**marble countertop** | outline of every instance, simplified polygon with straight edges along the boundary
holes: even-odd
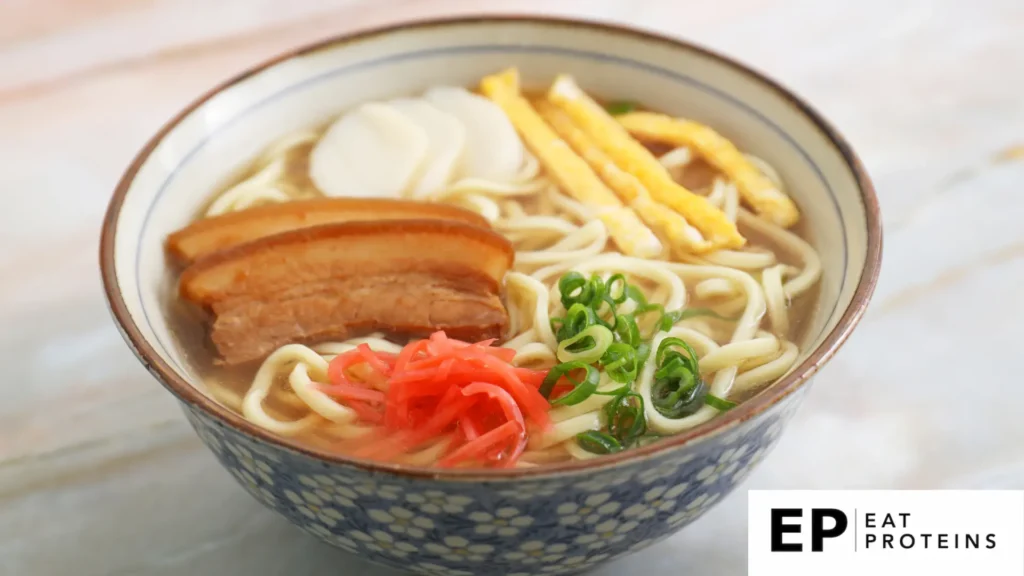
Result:
[[[745,484],[752,488],[1024,488],[1024,387],[1019,385],[1020,325],[1024,317],[1024,126],[1024,5],[1018,0],[928,0],[833,2],[814,0],[731,0],[717,4],[648,0],[502,1],[296,0],[16,0],[0,4],[0,361],[5,368],[0,416],[0,575],[244,574],[387,574],[303,535],[244,494],[195,438],[173,399],[156,385],[120,339],[103,302],[97,263],[98,230],[110,194],[123,169],[150,134],[187,102],[222,78],[289,47],[357,27],[424,15],[487,10],[567,13],[627,22],[690,38],[746,61],[790,85],[834,121],[859,151],[879,189],[885,222],[885,263],[873,304],[856,334],[824,371],[776,451]],[[605,567],[596,574],[644,573],[737,574],[745,573],[746,497],[743,488],[689,529],[641,555]]]

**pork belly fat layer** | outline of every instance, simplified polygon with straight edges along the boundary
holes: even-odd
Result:
[[[378,222],[353,222],[312,227],[278,234],[215,253],[199,260],[185,270],[180,279],[180,295],[191,301],[206,305],[234,296],[276,293],[295,285],[351,276],[374,276],[413,271],[445,270],[450,268],[475,270],[492,279],[496,290],[514,257],[513,248],[504,237],[492,231],[459,222],[433,220],[407,220]]]
[[[327,224],[360,221],[427,219],[449,220],[489,228],[488,222],[476,213],[449,205],[389,199],[333,198],[321,198],[268,205],[201,219],[169,236],[166,243],[166,250],[176,262],[187,265],[204,256],[261,238],[293,230]]]

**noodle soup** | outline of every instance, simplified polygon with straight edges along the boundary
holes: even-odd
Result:
[[[568,76],[559,76],[546,92],[523,95],[515,69],[485,77],[476,91],[440,86],[409,97],[363,104],[325,125],[292,134],[268,147],[237,179],[212,195],[191,225],[168,238],[167,250],[180,269],[179,298],[168,307],[179,341],[216,399],[260,427],[317,448],[369,459],[442,467],[531,467],[627,450],[700,425],[758,393],[788,373],[797,359],[816,300],[821,264],[784,182],[768,163],[743,152],[709,126],[644,110],[630,102],[597,102]]]

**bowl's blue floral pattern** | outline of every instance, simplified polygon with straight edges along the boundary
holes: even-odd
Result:
[[[695,520],[729,493],[757,465],[775,443],[803,394],[799,390],[760,415],[710,438],[636,462],[602,470],[531,479],[472,482],[416,478],[370,472],[353,467],[327,463],[261,441],[226,426],[190,406],[185,412],[200,437],[242,486],[259,501],[283,515],[300,528],[333,545],[379,563],[427,575],[466,576],[482,572],[515,576],[574,573],[641,549],[663,539]]]

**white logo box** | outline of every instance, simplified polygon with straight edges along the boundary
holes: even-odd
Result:
[[[1024,491],[749,491],[748,576],[887,576],[891,575],[1024,576]]]

